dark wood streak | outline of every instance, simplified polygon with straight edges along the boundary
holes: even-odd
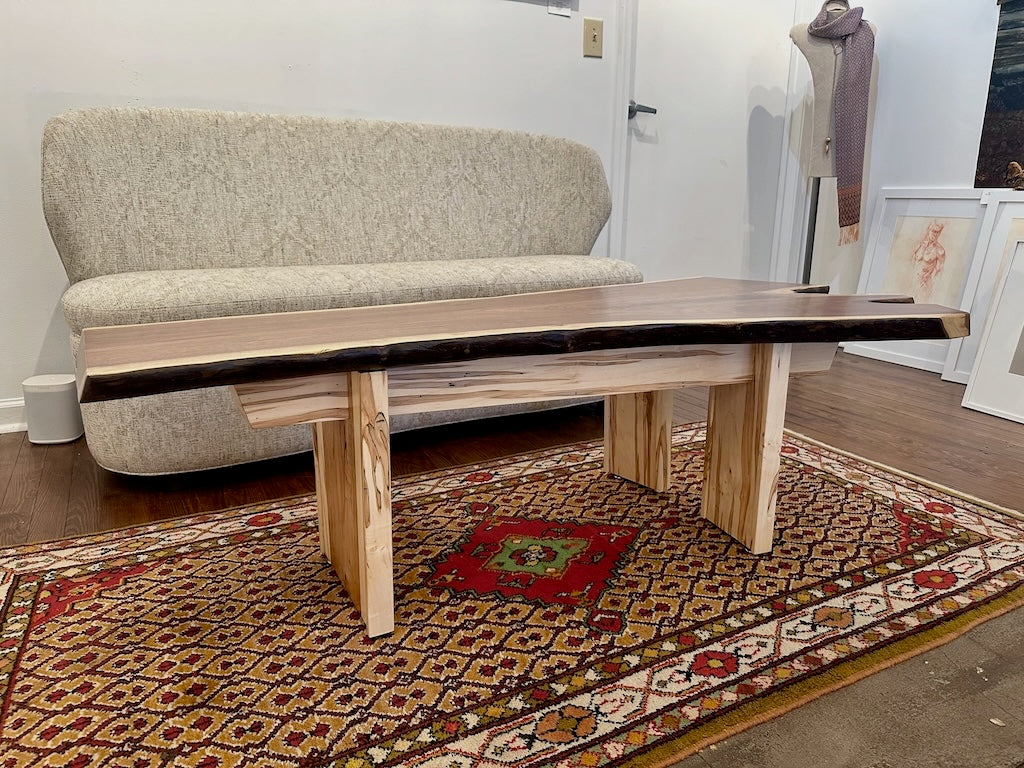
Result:
[[[890,302],[904,297],[829,296],[806,286],[699,278],[688,280],[466,300],[204,320],[86,330],[83,338],[86,366],[80,399],[89,402],[319,374],[465,361],[482,358],[567,353],[662,345],[859,341],[947,338],[967,329],[967,313],[941,307]]]
[[[647,326],[624,328],[602,328],[488,336],[470,339],[399,342],[386,346],[369,346],[321,353],[184,364],[117,374],[89,374],[82,392],[82,403],[309,375],[472,360],[481,358],[581,352],[642,346],[733,343],[821,342],[947,338],[948,334],[940,318],[877,318],[834,322],[788,321],[737,324],[732,326]]]

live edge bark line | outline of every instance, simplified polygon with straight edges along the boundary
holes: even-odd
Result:
[[[288,355],[210,362],[190,362],[128,373],[92,373],[84,380],[80,398],[83,403],[234,384],[323,373],[368,370],[500,356],[505,357],[551,353],[580,352],[641,346],[746,343],[793,343],[948,338],[968,328],[951,331],[941,317],[890,317],[816,320],[775,320],[721,324],[687,324],[682,330],[678,324],[577,329],[491,335],[468,338],[401,342],[328,351],[316,354]]]

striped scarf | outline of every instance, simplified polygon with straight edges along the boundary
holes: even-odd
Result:
[[[837,180],[840,233],[840,244],[852,243],[859,239],[859,228],[865,146],[874,45],[874,35],[868,24],[862,20],[863,8],[852,8],[830,21],[826,11],[827,1],[818,15],[808,26],[809,35],[834,41],[841,41],[844,47],[842,63],[837,75],[832,132]]]

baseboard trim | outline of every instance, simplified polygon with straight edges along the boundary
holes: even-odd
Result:
[[[25,411],[25,403],[23,398],[12,398],[8,399],[0,399],[0,434],[5,433],[27,431],[27,425]]]

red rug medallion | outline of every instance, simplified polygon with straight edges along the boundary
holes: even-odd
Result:
[[[443,594],[440,588],[479,595],[493,594],[507,599],[522,600],[548,606],[594,606],[613,577],[623,555],[637,537],[638,529],[626,526],[591,523],[553,522],[543,519],[495,517],[485,519],[476,526],[461,547],[436,566],[428,583],[438,587],[436,594]],[[592,615],[590,625],[598,629],[616,631],[621,627],[621,619],[616,612],[602,611]]]

